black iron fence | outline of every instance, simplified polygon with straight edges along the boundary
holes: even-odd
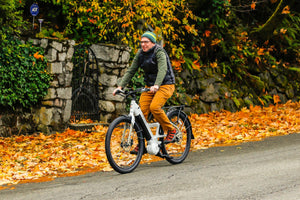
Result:
[[[87,45],[76,45],[73,57],[73,61],[74,67],[73,66],[72,89],[72,105],[71,120],[82,120],[84,119],[99,120],[100,116],[99,103],[98,104],[99,98],[99,78],[100,72],[95,54]]]

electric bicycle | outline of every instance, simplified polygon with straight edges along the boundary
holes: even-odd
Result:
[[[123,174],[132,172],[139,164],[144,153],[147,153],[158,156],[165,159],[172,164],[178,164],[184,161],[188,155],[190,149],[191,141],[194,137],[192,131],[192,127],[187,114],[183,110],[185,105],[178,106],[164,107],[167,109],[166,113],[172,124],[176,130],[176,133],[173,142],[167,144],[163,142],[166,135],[158,122],[151,122],[152,114],[148,119],[149,123],[148,123],[141,110],[137,102],[137,94],[144,92],[150,92],[149,88],[137,88],[139,89],[126,91],[120,90],[116,91],[116,95],[121,95],[126,99],[131,97],[129,114],[120,116],[111,123],[106,134],[105,143],[105,149],[107,158],[112,168],[119,173]],[[138,145],[138,152],[133,155],[132,150]]]

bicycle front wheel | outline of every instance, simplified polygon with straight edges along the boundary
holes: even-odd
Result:
[[[192,127],[187,115],[181,111],[177,110],[173,110],[167,114],[167,115],[170,120],[172,124],[173,123],[177,130],[177,134],[175,136],[175,141],[172,143],[164,144],[163,142],[163,138],[161,139],[162,141],[162,148],[161,148],[163,153],[169,155],[166,158],[167,161],[173,164],[178,164],[184,161],[186,158],[189,152],[191,143],[192,133]]]
[[[113,121],[110,125],[107,132],[105,141],[105,145],[106,155],[109,162],[113,169],[118,172],[123,174],[132,172],[138,165],[142,157],[145,143],[144,142],[140,129],[136,123],[132,128],[130,117],[124,116],[120,116]],[[139,150],[136,155],[131,153],[131,152],[138,144]]]

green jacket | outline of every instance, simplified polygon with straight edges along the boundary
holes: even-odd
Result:
[[[157,45],[154,46],[154,47],[147,52],[142,52],[142,50],[139,50],[137,54],[135,56],[131,65],[127,70],[118,86],[120,86],[123,88],[128,84],[140,66],[141,68],[142,66],[141,61],[148,52],[153,54],[154,52],[156,58],[155,62],[157,66],[157,69],[153,69],[155,72],[155,81],[151,81],[150,85],[147,84],[149,77],[149,72],[147,73],[146,71],[150,71],[148,70],[144,70],[145,72],[145,77],[145,81],[148,86],[157,85],[159,86],[163,84],[174,84],[175,80],[172,68],[168,56],[163,48]],[[153,71],[152,70],[151,75],[153,75]],[[165,79],[168,78],[168,80]]]

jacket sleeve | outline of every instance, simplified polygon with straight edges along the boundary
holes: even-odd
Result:
[[[158,71],[155,83],[153,84],[156,85],[160,86],[162,83],[166,75],[167,71],[167,62],[165,52],[162,50],[158,50],[156,53],[157,63],[158,67]]]
[[[128,84],[136,72],[138,68],[138,57],[140,53],[140,51],[138,51],[138,52],[135,56],[130,67],[127,69],[122,79],[118,85],[119,86],[121,86],[123,88]]]

